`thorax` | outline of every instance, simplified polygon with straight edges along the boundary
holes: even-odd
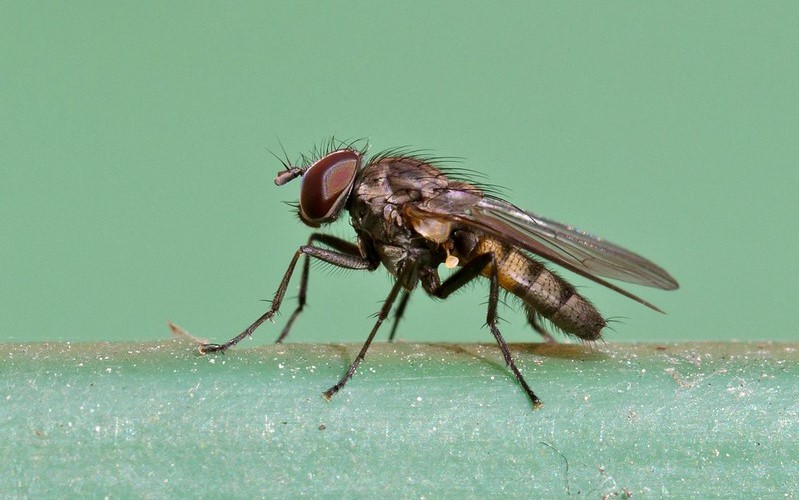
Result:
[[[409,203],[423,202],[447,187],[448,181],[440,171],[422,161],[408,158],[397,159],[387,158],[368,164],[358,176],[348,207],[351,217],[351,222],[359,237],[375,248],[382,263],[395,275],[401,263],[409,258],[426,261],[425,265],[436,266],[435,257],[437,244],[423,237],[414,230],[411,223],[403,214],[402,207]]]

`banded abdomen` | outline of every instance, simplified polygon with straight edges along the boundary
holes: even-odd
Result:
[[[493,253],[497,269],[499,286],[523,300],[530,321],[537,330],[536,316],[544,317],[565,333],[574,335],[585,340],[595,340],[601,337],[601,331],[606,325],[606,321],[591,302],[577,293],[574,287],[549,270],[541,263],[509,245],[491,237],[483,235],[471,240],[474,244],[469,252],[469,260],[479,255]],[[483,270],[482,275],[488,277],[492,271],[490,266]]]

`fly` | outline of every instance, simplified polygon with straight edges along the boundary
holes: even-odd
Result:
[[[340,380],[322,394],[329,399],[347,383],[363,360],[377,332],[399,298],[391,340],[411,293],[419,285],[428,295],[442,300],[479,276],[488,280],[489,293],[486,322],[508,365],[535,408],[542,404],[520,372],[498,327],[497,305],[501,288],[521,299],[530,326],[547,340],[553,340],[541,322],[545,320],[564,333],[589,342],[599,339],[607,322],[590,301],[578,293],[572,285],[543,265],[539,257],[609,288],[656,311],[661,309],[602,278],[609,278],[666,290],[678,289],[678,284],[665,270],[645,258],[595,236],[523,210],[491,194],[477,183],[468,182],[424,157],[395,150],[378,154],[365,161],[365,149],[331,141],[326,150],[312,158],[303,158],[303,166],[293,166],[281,160],[285,169],[277,174],[274,184],[281,186],[302,176],[297,213],[303,224],[317,229],[336,220],[346,210],[357,238],[355,243],[316,231],[295,252],[275,294],[270,309],[237,336],[222,344],[201,343],[200,352],[225,351],[253,333],[262,324],[279,311],[299,258],[303,258],[297,305],[276,342],[283,342],[305,305],[311,257],[345,269],[373,271],[384,265],[395,281],[361,350]],[[454,271],[442,282],[438,268],[442,265]]]

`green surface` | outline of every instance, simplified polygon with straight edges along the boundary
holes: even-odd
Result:
[[[359,345],[285,345],[233,350],[224,355],[200,356],[190,343],[168,342],[159,344],[0,344],[0,497],[162,497],[277,496],[439,497],[500,495],[598,498],[604,496],[703,498],[712,496],[758,498],[794,497],[799,489],[799,462],[796,451],[799,429],[799,347],[795,344],[719,344],[607,345],[592,351],[579,346],[513,345],[518,364],[546,405],[532,412],[528,400],[506,369],[495,346],[439,344],[376,344],[354,379],[329,403],[320,393],[338,379]]]
[[[228,339],[262,313],[294,251],[310,234],[282,202],[297,200],[298,185],[276,188],[271,181],[281,165],[266,150],[280,151],[281,141],[293,159],[332,135],[370,138],[373,151],[404,145],[464,159],[460,166],[485,173],[488,181],[508,188],[508,198],[520,206],[591,231],[647,256],[675,275],[683,288],[673,293],[637,288],[632,290],[669,312],[665,318],[580,278],[574,281],[609,317],[626,319],[608,334],[613,341],[766,339],[796,341],[797,240],[799,131],[799,2],[750,2],[400,2],[256,2],[3,2],[0,18],[0,341],[161,340],[168,318],[213,341]],[[315,272],[311,279],[310,308],[294,329],[293,340],[312,342],[362,342],[390,285],[382,270],[374,274]],[[441,305],[415,295],[399,336],[411,341],[491,342],[482,326],[487,287],[476,286]],[[505,311],[503,333],[517,343],[535,339],[521,315]],[[279,332],[275,328],[257,334],[257,342],[271,342]],[[342,222],[331,233],[350,238],[353,231]]]

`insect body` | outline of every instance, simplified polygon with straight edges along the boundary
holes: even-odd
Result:
[[[515,364],[508,347],[497,326],[497,307],[500,287],[521,299],[531,326],[547,339],[552,339],[541,324],[542,317],[567,334],[589,341],[599,339],[607,322],[594,306],[568,283],[533,257],[541,257],[612,289],[655,310],[659,308],[604,280],[602,276],[668,290],[679,287],[668,273],[650,261],[603,240],[570,227],[524,211],[507,202],[488,194],[476,184],[460,180],[424,158],[392,151],[374,156],[364,165],[364,152],[347,145],[339,145],[302,166],[288,166],[276,176],[275,183],[280,186],[298,177],[303,178],[298,209],[300,220],[314,228],[335,221],[345,210],[349,212],[358,244],[316,232],[296,251],[274,297],[271,308],[242,333],[223,344],[202,344],[202,352],[223,351],[250,335],[260,324],[277,314],[300,256],[304,256],[298,304],[277,341],[282,342],[305,304],[310,257],[341,267],[374,271],[382,264],[396,279],[362,349],[341,380],[323,394],[329,399],[351,378],[400,294],[392,337],[411,292],[419,286],[432,297],[443,299],[480,275],[489,281],[487,323],[510,368],[536,408],[541,404]],[[458,269],[442,282],[439,266]]]

